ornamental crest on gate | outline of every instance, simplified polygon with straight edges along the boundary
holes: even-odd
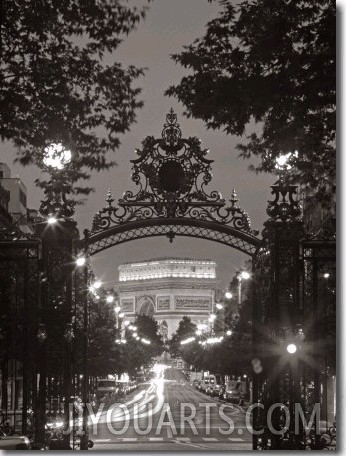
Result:
[[[228,204],[218,191],[207,192],[206,188],[212,179],[211,168],[212,160],[207,158],[209,150],[201,148],[201,141],[195,137],[184,139],[173,109],[166,116],[166,122],[163,127],[161,138],[157,139],[148,135],[142,142],[142,148],[136,150],[138,158],[132,160],[132,180],[138,188],[136,193],[128,189],[118,201],[117,206],[113,204],[115,200],[109,190],[106,200],[107,205],[96,214],[93,221],[92,234],[102,231],[112,226],[145,219],[178,218],[203,220],[227,225],[255,236],[258,232],[251,229],[249,216],[237,204],[238,200],[234,189]]]

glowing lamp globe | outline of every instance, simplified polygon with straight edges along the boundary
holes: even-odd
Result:
[[[54,216],[50,216],[47,221],[47,223],[51,225],[57,223],[57,220]]]
[[[242,271],[241,274],[241,278],[245,280],[248,280],[250,278],[250,274],[246,271]]]
[[[86,262],[86,258],[84,257],[81,257],[77,258],[76,262],[77,266],[83,266]]]
[[[296,353],[297,349],[297,346],[295,344],[291,343],[292,344],[287,345],[287,351],[289,354],[293,354]]]
[[[62,170],[66,164],[70,162],[72,158],[72,154],[70,150],[66,149],[61,143],[53,143],[49,145],[44,149],[44,154],[43,162],[47,167],[51,167],[60,170]]]

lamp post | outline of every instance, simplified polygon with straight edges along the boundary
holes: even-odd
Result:
[[[249,280],[251,276],[250,275],[246,270],[240,270],[242,271],[238,271],[237,275],[238,283],[238,306],[241,306],[242,302],[242,280]]]

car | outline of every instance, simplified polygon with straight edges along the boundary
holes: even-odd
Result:
[[[17,435],[16,434],[10,435],[5,434],[1,429],[0,431],[0,449],[3,450],[31,450],[31,444],[29,439],[27,436]]]
[[[202,381],[197,381],[197,384],[196,382],[195,386],[198,391],[201,391],[202,383]]]
[[[212,374],[204,377],[203,382],[202,391],[206,393],[208,395],[213,396],[211,397],[219,396],[219,392],[224,384],[224,381],[222,376],[218,374]]]
[[[227,382],[226,382],[224,395],[223,396],[226,401],[238,404],[239,405],[244,405],[246,389],[246,383],[242,381],[238,380],[231,380]]]
[[[209,385],[207,393],[208,394],[213,397],[220,397],[220,390],[221,392],[224,386],[224,379],[221,375],[217,374],[215,374],[209,376]]]

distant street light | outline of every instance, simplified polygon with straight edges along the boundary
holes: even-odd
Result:
[[[241,279],[247,280],[251,277],[249,273],[246,271],[242,271],[240,275]]]
[[[119,314],[119,318],[123,318],[125,316],[124,312],[120,312]]]
[[[210,314],[209,319],[210,322],[212,322],[216,319],[216,315],[214,314]]]
[[[181,345],[184,345],[194,341],[195,339],[195,337],[190,337],[180,342]]]
[[[230,336],[231,334],[232,336],[232,330],[227,330],[226,335]]]
[[[241,285],[242,280],[246,280],[250,279],[251,276],[250,273],[244,270],[243,269],[240,273],[239,270],[237,274],[238,282],[238,305],[241,305],[242,301],[242,283]]]
[[[223,309],[223,305],[219,303],[216,303],[216,308],[219,310]]]
[[[86,261],[86,258],[84,257],[78,257],[76,261],[76,265],[80,267],[85,265]]]
[[[231,299],[233,296],[234,295],[230,292],[228,290],[225,294],[225,298],[227,299]]]
[[[98,280],[94,282],[92,286],[93,288],[98,289],[100,288],[102,284],[101,281]]]
[[[57,223],[57,219],[53,216],[50,216],[47,220],[48,225],[49,224],[53,224]]]
[[[293,354],[296,353],[297,349],[297,346],[293,343],[291,343],[287,345],[287,351],[289,354]]]
[[[108,303],[112,303],[114,300],[114,296],[110,295],[108,297],[107,295],[106,302]]]
[[[150,340],[148,340],[144,338],[141,339],[142,343],[149,345],[150,344],[151,344]]]
[[[197,329],[203,331],[201,330],[207,329],[208,325],[203,323],[202,324],[198,324],[197,327]]]
[[[114,308],[115,313],[119,313],[121,309],[121,308],[119,305]]]

